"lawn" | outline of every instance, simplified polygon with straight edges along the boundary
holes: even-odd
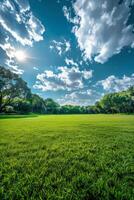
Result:
[[[46,200],[100,200],[113,200],[117,199],[122,200],[130,200],[134,199],[134,119],[134,115],[56,115],[35,116],[17,116],[12,117],[2,116],[0,119],[0,199],[3,200],[7,199],[10,200]]]

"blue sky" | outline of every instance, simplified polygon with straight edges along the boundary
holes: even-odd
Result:
[[[116,92],[124,90],[134,84],[134,0],[116,0],[112,1],[106,0],[22,0],[0,0],[0,65],[10,68],[13,72],[20,74],[34,93],[36,93],[45,98],[52,98],[61,104],[73,104],[86,105],[93,104],[105,94],[111,92]]]

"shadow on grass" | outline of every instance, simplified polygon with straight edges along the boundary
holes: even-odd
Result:
[[[37,117],[40,115],[33,114],[29,114],[25,115],[21,114],[23,115],[10,115],[12,114],[8,115],[0,114],[0,119],[13,119],[26,118]]]

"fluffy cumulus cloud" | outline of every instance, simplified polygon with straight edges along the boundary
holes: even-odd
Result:
[[[52,50],[55,50],[58,54],[58,55],[62,56],[61,55],[71,50],[71,46],[70,42],[64,39],[63,41],[59,41],[53,40],[51,43],[50,47],[48,47]]]
[[[54,91],[63,90],[70,91],[79,89],[84,87],[84,81],[87,81],[92,78],[92,70],[85,70],[81,71],[78,67],[67,68],[66,66],[62,67],[58,67],[58,73],[54,73],[53,71],[47,70],[42,73],[37,75],[37,80],[34,86],[34,88],[39,89],[43,91]]]
[[[69,22],[74,23],[73,31],[77,39],[79,46],[83,53],[84,58],[90,60],[90,61],[94,60],[99,63],[103,63],[107,61],[111,57],[116,54],[120,53],[123,48],[127,46],[134,48],[134,43],[133,24],[128,23],[132,10],[132,5],[134,5],[134,1],[128,0],[122,1],[116,0],[112,1],[108,0],[76,0],[73,6],[76,17],[72,19],[70,14],[70,10],[65,7],[63,7],[64,14]]]
[[[25,45],[32,46],[34,42],[39,42],[37,41],[43,40],[43,34],[45,30],[44,26],[41,24],[40,20],[36,18],[33,14],[30,9],[30,6],[28,0],[2,0],[0,3],[0,54],[2,51],[2,57],[6,60],[3,60],[4,63],[9,64],[9,66],[15,69],[19,68],[17,67],[14,59],[16,46],[22,46],[20,45],[25,46]]]
[[[102,94],[92,89],[86,89],[88,90],[84,90],[74,91],[65,95],[63,98],[58,99],[58,102],[63,105],[69,104],[72,105],[84,105],[84,106],[88,105],[92,105],[102,97]]]
[[[77,63],[72,59],[65,58],[65,62],[69,67],[70,65],[78,67],[78,63]]]
[[[134,74],[130,75],[132,76],[125,76],[125,75],[121,78],[116,77],[113,75],[112,75],[108,77],[104,80],[98,81],[96,85],[98,86],[102,86],[105,91],[110,92],[117,92],[125,90],[129,88],[129,87],[134,85]]]

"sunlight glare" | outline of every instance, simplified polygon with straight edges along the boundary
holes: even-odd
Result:
[[[26,56],[25,52],[21,50],[17,50],[15,53],[15,56],[17,60],[22,62],[26,60]]]

